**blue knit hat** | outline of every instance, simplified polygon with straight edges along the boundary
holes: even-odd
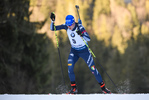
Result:
[[[65,24],[68,26],[71,26],[75,21],[74,17],[71,15],[67,15],[65,20]]]

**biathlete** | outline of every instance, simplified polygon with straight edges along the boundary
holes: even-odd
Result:
[[[100,74],[96,68],[95,65],[93,58],[91,54],[88,49],[88,48],[82,39],[83,38],[87,44],[87,41],[90,41],[90,38],[84,27],[83,28],[81,20],[78,20],[78,23],[75,22],[75,18],[71,15],[67,15],[65,20],[65,24],[59,25],[54,27],[55,18],[55,14],[52,12],[50,17],[52,22],[50,28],[53,31],[64,29],[68,32],[67,33],[71,46],[70,55],[69,53],[68,62],[68,73],[71,84],[71,90],[67,93],[70,94],[77,94],[78,91],[77,88],[75,77],[74,70],[74,66],[77,61],[79,58],[80,57],[84,59],[84,60],[87,64],[90,70],[94,75],[96,79],[100,85],[101,88],[104,93],[112,93],[106,87],[105,89],[105,84]]]

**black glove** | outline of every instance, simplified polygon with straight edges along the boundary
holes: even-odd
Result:
[[[79,30],[76,31],[78,35],[82,36],[82,32]]]
[[[55,16],[54,12],[52,12],[50,17],[52,21],[55,21]]]
[[[75,31],[79,34],[78,35],[82,36],[82,32],[79,30]]]

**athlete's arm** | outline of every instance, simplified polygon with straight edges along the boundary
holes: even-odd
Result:
[[[63,29],[67,30],[67,26],[64,24],[60,25],[55,26],[56,30],[60,30]],[[53,32],[55,30],[54,27],[54,22],[51,22],[50,28]]]
[[[78,24],[78,27],[81,32],[81,36],[87,41],[90,41],[90,39],[89,35],[86,31],[84,27],[80,24]]]

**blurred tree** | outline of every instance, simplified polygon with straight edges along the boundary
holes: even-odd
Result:
[[[110,15],[110,4],[109,0],[103,0],[105,1],[98,0],[94,2],[93,16],[93,20],[92,25],[94,31],[97,36],[100,34],[99,30],[100,24],[100,20],[101,22],[100,17],[101,14]]]
[[[115,26],[114,31],[112,38],[112,44],[115,48],[116,46],[118,50],[122,53],[124,53],[123,44],[123,37],[122,37],[120,29],[119,30],[118,26]]]
[[[0,19],[2,19],[0,23],[1,23],[0,28],[1,32],[0,37],[0,77],[0,83],[1,93],[41,93],[47,91],[46,89],[49,82],[50,81],[46,79],[51,77],[49,68],[47,68],[48,64],[49,52],[47,47],[52,45],[49,39],[46,35],[47,34],[37,34],[35,31],[35,25],[39,24],[37,23],[30,23],[29,18],[29,13],[30,15],[29,8],[29,2],[28,0],[24,0],[20,1],[20,0],[15,1],[7,0],[8,1],[4,1],[1,3],[2,7],[2,12],[3,12]],[[46,90],[44,90],[40,88],[44,88]]]
[[[128,80],[129,78],[130,82],[130,92],[135,93],[147,93],[148,91],[149,86],[147,85],[148,81],[149,75],[148,73],[149,69],[147,66],[148,66],[148,49],[149,49],[147,45],[148,45],[149,41],[148,42],[148,37],[147,37],[143,35],[138,35],[137,40],[133,40],[133,39],[128,41],[128,48],[126,50],[124,55],[123,55],[124,67],[126,71],[126,76]],[[143,86],[141,85],[139,84],[143,84]]]
[[[146,22],[142,24],[141,29],[141,33],[144,34],[149,35],[149,23],[147,22]]]
[[[125,5],[124,0],[113,0],[115,1],[117,5],[124,7],[125,7]]]
[[[132,18],[133,25],[132,23],[133,27],[132,25],[133,29],[133,37],[136,38],[136,36],[140,33],[139,28],[140,30],[140,24],[138,19],[137,16],[136,10],[134,6],[133,5],[129,3],[127,6],[127,7],[131,14]]]
[[[145,3],[146,15],[146,20],[149,20],[149,0],[146,0]]]

